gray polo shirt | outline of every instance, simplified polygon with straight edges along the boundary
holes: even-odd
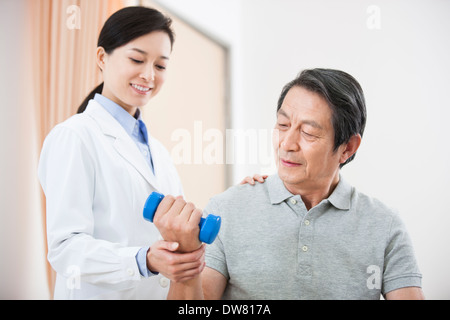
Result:
[[[413,249],[405,227],[396,213],[379,201],[360,193],[342,179],[329,197],[308,211],[299,195],[290,194],[277,174],[268,178],[265,183],[260,183],[235,186],[212,198],[205,209],[204,213],[213,213],[222,217],[222,226],[216,241],[206,249],[206,265],[222,273],[228,280],[223,299],[380,299],[380,295],[399,288],[411,286],[421,287],[421,276],[414,255]]]

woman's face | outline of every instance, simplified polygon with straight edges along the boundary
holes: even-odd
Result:
[[[154,96],[159,92],[165,80],[168,62],[171,51],[171,44],[169,36],[164,32],[160,31],[156,31],[135,39],[123,46],[116,48],[112,53],[107,54],[101,46],[97,50],[97,62],[102,71],[104,83],[102,95],[122,106],[127,111],[134,116],[137,108],[145,105]]]

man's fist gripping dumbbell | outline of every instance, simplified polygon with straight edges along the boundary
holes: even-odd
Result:
[[[178,252],[191,252],[198,249],[202,246],[202,242],[199,239],[199,223],[202,216],[202,211],[195,207],[194,203],[187,202],[180,196],[175,198],[174,196],[166,195],[159,205],[155,213],[153,222],[158,229],[165,241],[179,242]]]

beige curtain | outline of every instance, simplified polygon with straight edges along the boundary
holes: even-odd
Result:
[[[78,106],[95,86],[101,82],[101,74],[96,65],[96,48],[98,36],[102,26],[108,17],[123,6],[123,0],[29,0],[32,28],[32,52],[33,58],[31,71],[34,85],[34,97],[37,119],[38,140],[39,152],[45,137],[54,126],[76,113]],[[47,273],[50,292],[53,293],[55,274],[47,262]],[[45,198],[42,193],[43,204],[42,209],[42,217],[45,227]]]

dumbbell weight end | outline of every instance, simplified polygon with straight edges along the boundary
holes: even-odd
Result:
[[[205,218],[201,218],[199,225],[200,229],[199,236],[199,240],[204,243],[211,244],[215,239],[220,229],[221,223],[221,217],[210,214]],[[146,201],[143,211],[143,218],[153,223],[154,215],[160,203],[165,196],[156,192],[152,192]]]

